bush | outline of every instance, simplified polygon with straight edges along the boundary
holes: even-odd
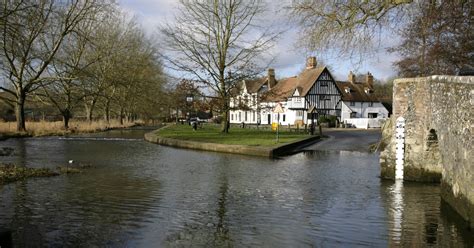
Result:
[[[223,117],[221,116],[215,116],[217,117],[212,118],[212,122],[216,124],[218,124],[222,123],[223,119]]]
[[[329,127],[334,127],[336,126],[337,118],[338,117],[334,116],[330,115],[331,116],[320,116],[318,119],[318,123],[322,124],[325,123],[327,123],[324,125],[327,125]]]

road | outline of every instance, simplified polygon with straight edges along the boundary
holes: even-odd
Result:
[[[369,146],[379,141],[381,137],[381,129],[370,129],[366,130],[354,129],[343,129],[329,130],[324,130],[322,134],[330,137],[325,139],[321,141],[305,148],[304,150],[334,150],[357,151],[369,151]]]

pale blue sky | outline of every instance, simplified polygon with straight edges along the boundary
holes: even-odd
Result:
[[[392,34],[387,34],[386,37],[382,37],[381,40],[386,43],[377,48],[376,55],[366,60],[361,64],[353,64],[346,59],[332,58],[323,58],[326,64],[330,65],[332,69],[332,74],[339,80],[346,80],[348,74],[350,70],[360,73],[365,73],[369,70],[376,78],[384,80],[396,74],[395,70],[392,64],[398,57],[394,54],[386,53],[386,47],[395,45],[398,40],[398,38]],[[125,12],[136,17],[147,33],[151,35],[156,34],[157,28],[161,23],[173,21],[173,14],[178,3],[178,0],[118,0],[119,5],[123,8]],[[275,70],[278,78],[293,76],[299,73],[304,66],[306,58],[309,54],[301,49],[297,48],[295,44],[298,31],[296,28],[292,28],[284,34],[272,50],[276,53],[276,59],[272,66]],[[281,16],[281,14],[276,14],[272,16]],[[275,23],[280,20],[274,20]],[[285,23],[280,24],[285,26]]]

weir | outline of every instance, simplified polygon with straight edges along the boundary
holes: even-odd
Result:
[[[386,145],[380,156],[381,177],[392,179],[399,178],[399,173],[396,173],[397,157],[397,144],[400,150],[400,141],[397,142],[396,128],[395,120],[402,117],[405,121],[405,125],[403,161],[403,180],[409,181],[432,182],[440,182],[442,198],[450,205],[474,228],[474,174],[473,150],[474,84],[474,76],[431,76],[430,77],[398,79],[394,81],[393,106],[393,115],[390,121],[385,125],[382,139]]]

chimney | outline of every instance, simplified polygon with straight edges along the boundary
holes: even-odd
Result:
[[[316,68],[317,64],[316,57],[312,56],[314,57],[309,57],[307,60],[306,69],[311,69]]]
[[[275,87],[276,82],[275,75],[275,70],[273,68],[269,68],[268,71],[268,83],[269,85],[268,86],[270,90],[274,85]]]
[[[366,80],[367,84],[371,87],[373,87],[374,79],[373,80],[373,76],[369,71],[366,76]]]
[[[353,72],[351,70],[348,76],[348,81],[351,83],[355,84],[356,82],[356,78],[355,74],[351,73]]]

